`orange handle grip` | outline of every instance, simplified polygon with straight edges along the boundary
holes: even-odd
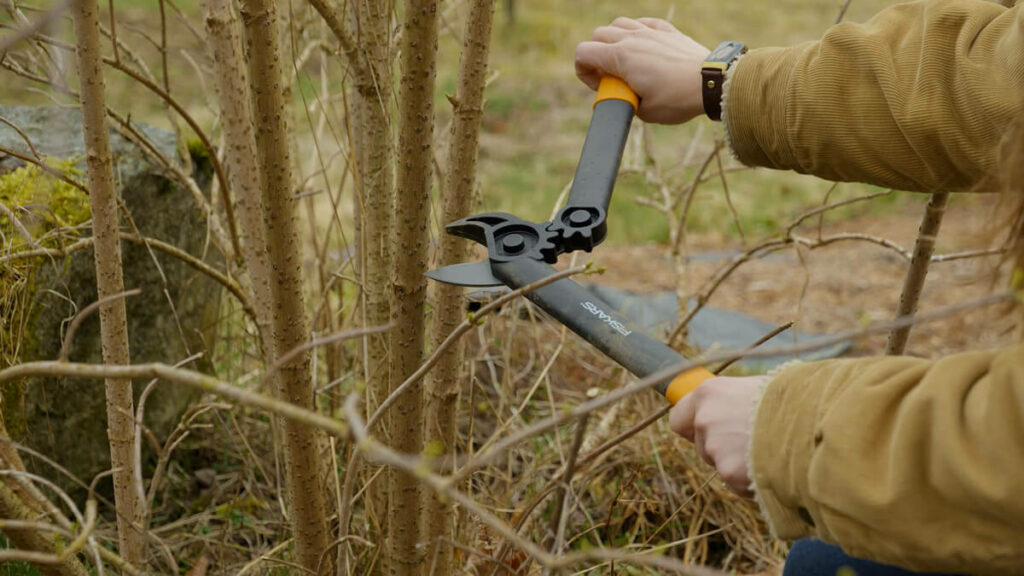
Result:
[[[634,112],[638,110],[639,98],[635,92],[630,88],[626,82],[616,77],[610,76],[606,76],[601,79],[594,103],[594,107],[600,102],[607,100],[622,100],[628,102],[633,106]]]
[[[666,399],[673,405],[679,402],[683,397],[692,392],[702,383],[708,379],[714,377],[714,374],[702,367],[698,367],[686,371],[676,376],[669,384],[665,392]]]

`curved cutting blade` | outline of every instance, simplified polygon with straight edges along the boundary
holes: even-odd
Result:
[[[486,261],[464,263],[447,266],[426,272],[426,276],[434,280],[455,285],[471,287],[485,287],[500,286],[505,285],[492,274],[490,262]]]

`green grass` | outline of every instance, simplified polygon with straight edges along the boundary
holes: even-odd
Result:
[[[4,563],[0,563],[0,576],[41,576],[41,573],[32,565],[22,562],[6,562]]]
[[[23,562],[0,562],[0,576],[41,576],[41,573],[31,564]],[[11,548],[10,543],[4,535],[0,535],[0,550],[5,550]]]

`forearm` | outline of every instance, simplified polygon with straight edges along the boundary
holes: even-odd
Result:
[[[1009,9],[985,0],[928,0],[892,6],[865,24],[841,24],[830,29],[820,42],[810,42],[789,48],[752,50],[733,67],[726,87],[724,121],[733,151],[745,164],[800,171],[836,181],[860,181],[909,191],[962,190],[978,187],[996,166],[998,145],[1004,129],[1024,108],[1024,20],[1018,7]]]
[[[815,535],[839,544],[849,553],[916,569],[976,572],[978,566],[988,566],[992,574],[1011,573],[1024,563],[1024,505],[1019,493],[1024,472],[1024,345],[998,351],[967,353],[933,361],[910,358],[870,358],[802,364],[782,371],[767,387],[756,414],[750,451],[751,472],[762,507],[778,535],[786,539]]]

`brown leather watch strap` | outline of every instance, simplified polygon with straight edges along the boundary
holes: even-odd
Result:
[[[725,78],[724,69],[704,67],[701,72],[702,76],[702,91],[704,110],[706,115],[711,119],[717,121],[721,121],[722,107],[722,85]]]

